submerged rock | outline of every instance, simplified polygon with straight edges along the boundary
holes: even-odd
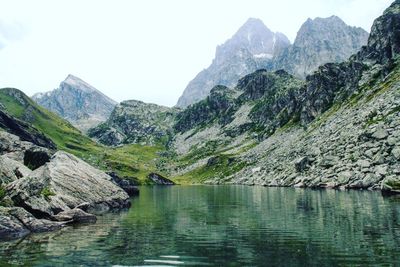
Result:
[[[37,219],[24,209],[23,208],[15,207],[10,208],[0,207],[0,239],[9,239],[22,237],[32,232],[42,232],[51,231],[59,229],[65,225],[65,223],[59,222],[55,222],[47,220],[41,219]]]
[[[396,194],[400,195],[400,181],[399,177],[391,176],[393,177],[388,177],[382,181],[381,188],[383,194],[388,195],[392,195]]]
[[[63,211],[54,216],[54,218],[58,221],[63,221],[77,223],[92,223],[96,222],[97,219],[95,215],[86,212],[79,208],[74,208],[74,209]]]

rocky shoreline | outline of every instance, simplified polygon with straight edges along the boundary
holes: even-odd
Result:
[[[41,147],[29,142],[21,141],[19,137],[5,132],[0,132],[0,182],[1,188],[0,201],[0,240],[22,237],[30,233],[52,231],[73,223],[92,223],[96,221],[96,214],[130,207],[129,195],[116,183],[112,177],[70,154],[62,151],[56,151]],[[132,186],[132,184],[129,188],[130,192],[138,193]]]

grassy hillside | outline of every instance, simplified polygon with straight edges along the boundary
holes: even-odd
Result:
[[[49,138],[56,144],[58,149],[66,151],[75,155],[93,165],[105,170],[114,171],[122,176],[130,177],[143,184],[148,183],[146,176],[151,172],[157,172],[156,161],[157,155],[165,149],[161,146],[147,146],[131,145],[123,147],[111,148],[100,145],[84,135],[67,121],[61,118],[55,114],[41,107],[22,92],[16,89],[10,88],[0,89],[0,103],[10,115],[30,124]]]

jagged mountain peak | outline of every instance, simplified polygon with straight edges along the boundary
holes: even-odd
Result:
[[[307,18],[309,19],[305,22],[308,23],[316,23],[314,24],[322,23],[326,24],[327,23],[333,23],[345,25],[347,24],[339,17],[335,15],[331,15],[331,16],[323,18],[324,17],[316,17],[315,19]]]
[[[213,87],[217,85],[222,85],[230,87],[235,85],[239,78],[256,70],[263,67],[275,57],[281,51],[290,45],[290,41],[284,34],[272,32],[260,19],[250,18],[242,25],[234,35],[223,44],[217,47],[215,57],[210,66],[198,74],[187,86],[183,94],[180,98],[177,104],[178,107],[185,107],[207,97]]]
[[[364,29],[347,25],[342,19],[336,16],[332,16],[325,18],[318,17],[314,19],[309,19],[303,23],[298,32],[295,40],[292,46],[281,52],[274,60],[271,69],[284,69],[297,77],[304,79],[308,75],[315,71],[319,66],[329,62],[339,62],[347,60],[350,56],[358,51],[362,46],[367,44],[368,34]]]
[[[78,77],[71,74],[69,74],[66,78],[61,84],[67,84],[71,86],[76,89],[84,91],[91,92],[95,91],[99,92],[98,90],[89,84]]]
[[[261,19],[255,18],[249,18],[239,29],[233,37],[233,38],[236,37],[244,35],[244,37],[252,37],[247,35],[249,34],[255,34],[264,32],[266,33],[273,34],[271,30],[267,27]]]
[[[248,19],[231,38],[217,48],[215,57],[210,67],[198,74],[187,86],[177,103],[177,107],[186,107],[208,96],[212,88],[219,84],[231,87],[235,85],[238,79],[258,69],[265,68],[269,70],[284,69],[299,78],[304,79],[321,65],[330,62],[340,62],[346,60],[368,42],[368,33],[361,28],[349,26],[338,16],[334,15],[326,18],[311,18],[304,22],[297,35],[293,46],[284,34],[272,32],[260,19],[254,18]]]
[[[99,124],[107,120],[117,102],[105,95],[94,87],[76,76],[69,74],[64,81],[61,82],[59,88],[53,90],[48,92],[35,94],[32,98],[35,101],[40,105],[54,112],[64,118],[68,120],[78,128],[84,131]]]
[[[308,41],[308,39],[315,40],[319,40],[331,42],[335,42],[338,38],[342,38],[352,34],[360,36],[364,39],[368,38],[368,33],[363,29],[359,27],[353,27],[346,24],[342,19],[334,15],[329,17],[325,18],[318,17],[314,19],[309,19],[304,23],[303,23],[298,32],[293,46],[303,45],[303,42]],[[357,47],[358,50],[360,47]]]
[[[235,54],[239,51],[244,49],[248,50],[251,54],[256,55],[264,54],[272,57],[274,53],[278,43],[281,43],[289,45],[290,43],[289,39],[285,35],[281,33],[277,34],[271,31],[264,23],[261,19],[255,18],[249,18],[239,29],[232,37],[223,44],[217,47],[216,54],[216,58],[217,60],[220,56],[225,58],[230,56],[229,53]]]

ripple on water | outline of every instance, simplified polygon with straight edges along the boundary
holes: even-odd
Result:
[[[73,266],[77,265],[90,266],[213,266],[217,265],[250,266],[279,265],[291,266],[348,265],[364,266],[385,265],[400,265],[400,202],[392,199],[384,198],[377,192],[373,192],[321,190],[317,191],[285,188],[274,188],[235,186],[177,186],[175,187],[142,187],[140,197],[132,199],[132,207],[129,211],[109,214],[99,217],[96,224],[68,227],[57,232],[31,235],[23,239],[0,243],[0,266],[15,265],[46,266]]]

